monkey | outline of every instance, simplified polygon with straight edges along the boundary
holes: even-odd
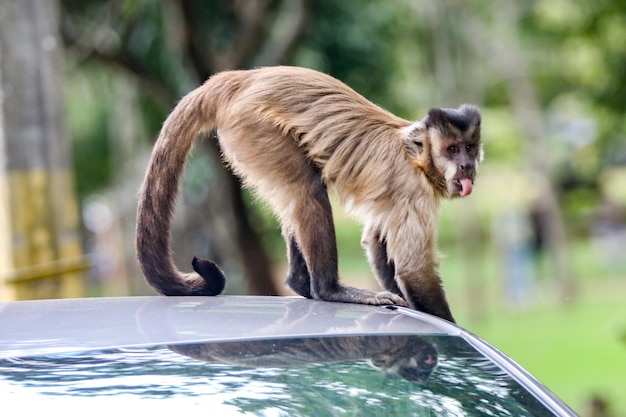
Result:
[[[149,284],[162,295],[219,295],[225,288],[225,276],[219,266],[209,260],[193,257],[191,274],[179,271],[172,261],[170,227],[181,174],[196,137],[212,133],[217,139],[225,164],[277,215],[287,247],[288,269],[285,285],[303,297],[328,301],[411,307],[455,323],[437,269],[436,223],[441,199],[463,197],[471,193],[483,151],[480,133],[481,115],[477,106],[465,104],[456,109],[431,108],[423,119],[412,122],[399,117],[371,102],[334,77],[314,70],[297,67],[279,66],[219,72],[181,99],[166,119],[154,146],[142,185],[139,189],[136,228],[136,251],[140,267]],[[329,191],[336,194],[340,202],[364,227],[361,241],[374,274],[384,290],[372,291],[345,286],[339,281],[337,245]]]

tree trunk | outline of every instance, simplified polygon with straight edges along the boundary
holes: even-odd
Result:
[[[82,254],[79,232],[79,216],[74,194],[68,144],[64,123],[65,119],[62,95],[62,79],[58,32],[57,2],[46,0],[21,0],[3,3],[0,19],[0,74],[2,78],[1,109],[3,113],[0,138],[2,203],[0,209],[2,243],[0,271],[0,297],[23,299],[83,296],[81,271],[89,266]]]

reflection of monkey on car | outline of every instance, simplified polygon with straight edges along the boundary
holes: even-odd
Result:
[[[457,109],[431,109],[423,120],[411,122],[395,116],[370,102],[341,82],[327,75],[303,68],[275,67],[244,71],[228,71],[216,75],[182,99],[165,122],[155,146],[139,196],[136,243],[139,262],[146,279],[160,293],[166,295],[217,295],[224,289],[225,278],[218,266],[207,260],[193,259],[195,273],[183,274],[174,265],[170,249],[170,225],[181,174],[194,140],[200,134],[215,131],[225,160],[237,175],[270,205],[281,221],[283,235],[287,243],[289,269],[286,284],[301,296],[323,300],[380,305],[393,304],[408,306],[454,321],[437,271],[436,224],[440,199],[470,195],[482,152],[479,111],[475,106],[464,105]],[[344,206],[364,224],[363,243],[372,269],[385,291],[377,292],[347,287],[339,283],[335,231],[327,189],[333,189]]]
[[[281,298],[280,303],[272,307],[273,314],[254,315],[258,308],[249,303],[231,308],[222,308],[220,300],[196,298],[185,310],[186,314],[193,314],[196,309],[211,312],[207,328],[211,329],[213,323],[223,323],[236,322],[246,318],[245,336],[251,340],[169,345],[170,349],[182,355],[213,363],[222,363],[245,367],[285,367],[309,364],[348,361],[368,361],[386,374],[397,375],[416,383],[424,383],[438,364],[440,338],[435,342],[419,336],[393,333],[406,330],[414,321],[387,308],[373,309],[369,314],[338,314],[336,310],[321,302],[308,302],[295,297]],[[136,315],[137,327],[147,340],[172,340],[181,328],[192,335],[198,331],[197,327],[186,328],[184,316],[173,328],[169,328],[171,319],[168,309],[173,305],[163,298],[156,298],[145,304]],[[304,333],[312,336],[290,339],[284,336]],[[278,309],[283,315],[275,314]]]
[[[437,351],[431,343],[417,336],[344,336],[340,337],[329,337],[286,339],[201,344],[171,345],[170,349],[180,354],[204,361],[247,367],[285,367],[318,363],[363,360],[368,360],[386,374],[397,374],[409,381],[420,384],[424,384],[438,363]]]

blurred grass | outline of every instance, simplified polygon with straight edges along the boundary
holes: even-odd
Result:
[[[524,367],[581,415],[586,414],[586,405],[594,394],[607,400],[616,416],[626,415],[626,307],[626,273],[616,274],[608,271],[599,255],[588,240],[579,240],[572,244],[570,257],[576,276],[577,294],[566,302],[560,300],[556,285],[550,278],[549,268],[544,264],[532,285],[531,294],[525,305],[515,307],[506,299],[503,281],[503,268],[494,250],[488,245],[481,252],[482,276],[476,277],[482,286],[476,287],[476,282],[468,282],[464,260],[456,242],[444,235],[445,242],[439,245],[445,254],[440,270],[450,302],[460,325],[488,341]],[[340,251],[340,270],[343,280],[350,285],[373,288],[377,286],[360,247],[360,228],[340,213],[336,216],[337,224],[337,238]],[[482,318],[477,320],[469,291],[481,291]]]

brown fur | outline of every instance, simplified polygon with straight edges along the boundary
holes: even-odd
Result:
[[[160,293],[168,295],[216,295],[224,288],[224,277],[218,267],[209,261],[193,259],[197,274],[183,274],[174,267],[169,247],[171,218],[181,173],[194,140],[199,134],[216,130],[225,161],[278,215],[287,244],[290,266],[286,283],[300,295],[324,300],[376,304],[408,305],[453,321],[437,272],[436,222],[440,198],[459,196],[460,179],[468,178],[473,181],[482,151],[480,140],[480,115],[475,107],[466,105],[456,110],[432,109],[425,119],[413,123],[397,117],[370,102],[336,79],[313,70],[291,67],[274,67],[262,69],[219,73],[183,98],[165,122],[157,142],[140,192],[137,223],[137,252],[141,267],[149,283]],[[341,202],[365,225],[363,241],[371,265],[385,291],[377,293],[343,286],[338,282],[337,253],[333,219],[326,188],[334,188]]]

